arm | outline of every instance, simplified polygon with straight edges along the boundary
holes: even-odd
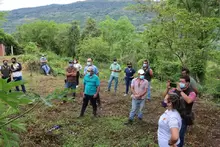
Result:
[[[166,90],[164,91],[162,96],[165,97],[168,93],[171,87],[170,86],[170,80],[168,80],[166,86]]]
[[[145,88],[144,92],[140,94],[139,94],[141,98],[143,96],[147,93],[148,85],[147,88]]]
[[[20,63],[17,64],[19,65],[18,68],[13,70],[15,72],[23,70],[22,69],[22,67]]]
[[[137,94],[134,89],[134,86],[131,86],[131,90],[133,95],[137,95]]]
[[[195,99],[196,97],[196,93],[195,92],[191,92],[188,97],[184,92],[181,91],[180,93],[183,98],[188,104],[192,103]]]
[[[114,72],[121,72],[121,68],[119,64],[119,69]]]
[[[178,140],[179,136],[179,129],[177,128],[170,128],[171,136],[170,141],[169,139],[168,145],[172,146],[175,145]]]
[[[153,77],[153,72],[151,68],[149,71],[150,76]]]

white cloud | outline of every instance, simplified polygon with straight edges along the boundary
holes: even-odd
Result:
[[[11,10],[20,8],[33,7],[42,6],[52,4],[67,4],[79,1],[85,1],[83,0],[2,0],[0,6],[0,10]]]

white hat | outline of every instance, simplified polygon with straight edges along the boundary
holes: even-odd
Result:
[[[142,74],[141,75],[145,73],[143,69],[139,69],[138,72],[138,74]]]

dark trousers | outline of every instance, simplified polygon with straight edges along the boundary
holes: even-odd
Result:
[[[176,146],[181,147],[185,146],[184,145],[184,139],[187,128],[187,124],[186,124],[185,120],[182,120],[182,126],[180,132],[179,131],[180,143]]]
[[[85,93],[85,96],[83,100],[83,103],[81,111],[80,116],[83,116],[88,105],[89,100],[90,101],[92,105],[93,109],[93,113],[95,117],[97,113],[97,98],[93,98],[93,95],[86,95]]]
[[[7,83],[11,82],[11,78],[9,77],[2,77],[2,79],[7,79]],[[8,91],[11,92],[11,90]]]
[[[76,85],[79,85],[79,81],[80,73],[81,72],[77,71],[76,80]]]
[[[18,77],[13,77],[14,81],[21,81],[22,80],[22,76]],[[24,85],[22,83],[21,87],[23,92],[26,93],[26,90]],[[19,86],[16,86],[16,91],[20,91]]]
[[[129,88],[130,88],[132,79],[128,78],[125,78],[126,90],[126,92],[124,93],[128,94]]]

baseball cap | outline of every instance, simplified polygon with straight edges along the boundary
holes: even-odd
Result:
[[[138,72],[138,74],[144,74],[145,73],[143,69],[139,69]]]

